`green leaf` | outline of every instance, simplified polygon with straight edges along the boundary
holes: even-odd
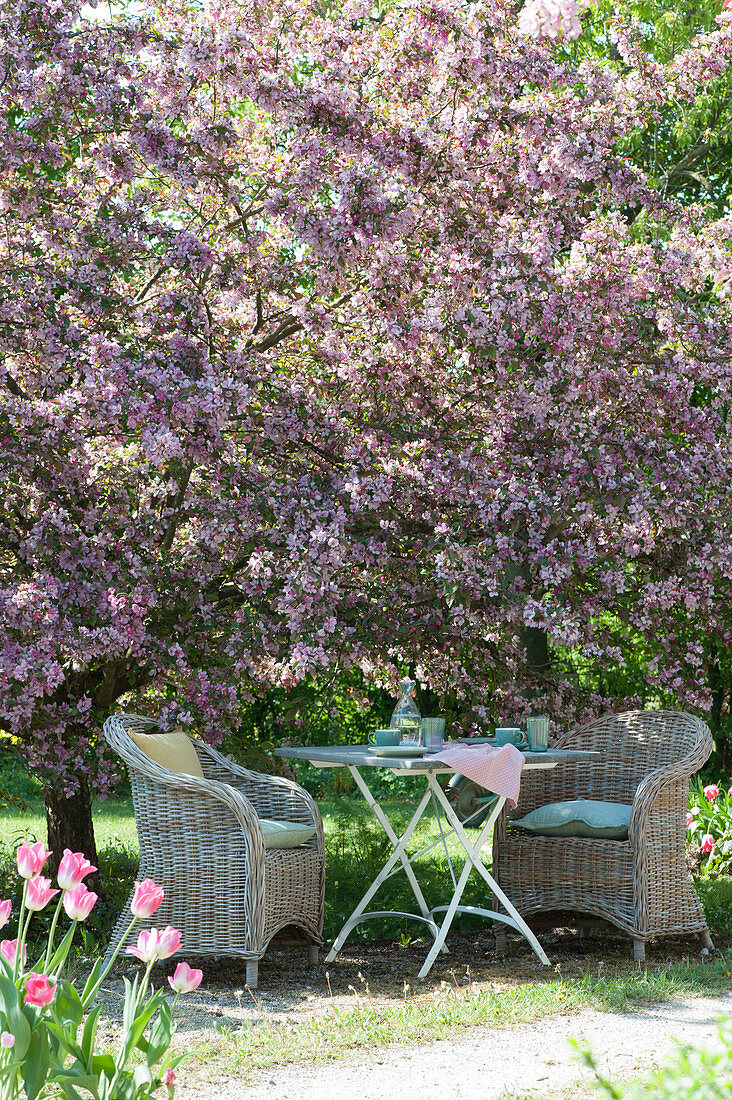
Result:
[[[92,1094],[98,1100],[99,1096],[99,1079],[97,1075],[87,1073],[82,1065],[77,1063],[69,1067],[51,1070],[48,1078],[67,1093],[75,1096],[77,1088],[83,1088]]]
[[[101,978],[104,968],[104,959],[102,958],[97,960],[88,978],[81,995],[82,1002],[85,1008],[90,1000],[96,993],[97,989],[97,985]]]
[[[116,1083],[114,1095],[109,1100],[139,1100],[136,1087],[130,1074],[127,1072],[120,1075]]]
[[[136,1090],[140,1090],[141,1086],[146,1085],[150,1086],[154,1082],[150,1068],[147,1064],[143,1063],[136,1068],[133,1075],[133,1080]]]
[[[84,1062],[89,1064],[94,1052],[94,1044],[99,1017],[103,1007],[100,1003],[88,1015],[84,1025],[81,1042],[81,1049]]]
[[[133,1023],[138,989],[138,975],[136,975],[132,984],[125,976],[123,979],[125,990],[125,994],[123,1014],[123,1029],[126,1031],[130,1029]]]
[[[127,1049],[131,1050],[140,1045],[140,1040],[143,1036],[144,1031],[153,1016],[160,1006],[166,1002],[166,995],[161,990],[153,995],[147,1003],[141,1007],[137,1016],[133,1021],[129,1028],[126,1044]]]
[[[103,1074],[111,1079],[114,1075],[116,1070],[114,1059],[111,1054],[106,1053],[94,1055],[91,1062],[91,1070],[93,1074],[99,1077]]]
[[[0,1079],[13,1073],[22,1067],[22,1061],[15,1061],[11,1063],[0,1067]]]
[[[53,1001],[52,1012],[61,1024],[74,1029],[74,1034],[83,1021],[83,1007],[81,999],[73,984],[66,980],[62,980],[58,983],[56,996]]]
[[[44,968],[47,972],[55,970],[66,960],[73,939],[74,931],[74,925],[72,924],[63,939],[59,944],[51,958],[49,966]]]
[[[0,979],[0,1009],[5,1017],[6,1027],[15,1037],[15,1043],[13,1048],[14,1056],[23,1060],[29,1045],[31,1036],[31,1029],[27,1018],[20,1004],[18,988],[12,981],[3,975]]]
[[[151,1066],[161,1059],[168,1049],[175,1029],[172,1017],[171,1004],[167,1000],[161,1005],[159,1015],[151,1027],[147,1052],[147,1063]]]
[[[54,1041],[52,1052],[56,1061],[62,1064],[66,1054],[70,1054],[80,1062],[83,1062],[83,1053],[75,1038],[75,1034],[71,1034],[56,1019],[47,1019],[46,1024],[50,1036]]]
[[[45,1085],[48,1076],[49,1064],[48,1038],[45,1027],[40,1027],[32,1032],[26,1058],[21,1071],[25,1086],[27,1100],[35,1100]]]

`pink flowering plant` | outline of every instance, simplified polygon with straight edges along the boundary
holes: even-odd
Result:
[[[728,874],[732,871],[732,785],[728,789],[723,785],[712,783],[705,784],[698,780],[693,783],[690,795],[686,822],[688,839],[699,844],[704,862],[705,871]]]
[[[64,976],[65,965],[78,923],[86,920],[98,899],[82,880],[96,869],[82,854],[66,850],[58,868],[57,888],[41,873],[49,856],[43,844],[22,842],[17,851],[17,869],[23,881],[16,938],[0,940],[0,1100],[33,1099],[53,1094],[79,1100],[79,1088],[89,1092],[95,1100],[143,1100],[163,1086],[169,1093],[175,1081],[174,1069],[183,1056],[170,1054],[169,1048],[174,1030],[173,1011],[179,995],[197,989],[203,973],[181,961],[168,981],[175,995],[172,1000],[167,990],[150,991],[150,972],[156,961],[171,957],[180,948],[181,934],[171,927],[140,931],[135,945],[124,949],[147,965],[131,982],[126,977],[122,1031],[116,1050],[99,1052],[96,1031],[103,1006],[94,1003],[102,983],[138,921],[150,919],[163,901],[163,890],[151,880],[136,883],[131,906],[131,922],[108,963],[99,958],[81,989]],[[32,917],[56,899],[47,941],[38,958],[29,961],[28,934]],[[0,905],[0,929],[11,921],[12,900],[1,900]],[[56,945],[59,921],[64,913],[71,923]]]

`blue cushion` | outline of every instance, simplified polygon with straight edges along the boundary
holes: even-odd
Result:
[[[578,799],[573,801],[552,803],[538,808],[512,824],[539,835],[584,837],[608,839],[627,839],[631,810],[630,805],[593,800]]]
[[[315,827],[293,822],[277,820],[260,819],[266,849],[275,848],[281,849],[298,847],[308,842],[316,833]]]

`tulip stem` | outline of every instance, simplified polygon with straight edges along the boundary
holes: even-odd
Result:
[[[28,921],[24,923],[26,899],[28,884],[28,880],[25,878],[22,892],[20,908],[18,920],[18,930],[15,959],[13,965],[13,981],[17,979],[19,972],[19,968],[27,929],[27,925],[30,919],[30,912],[28,915]]]
[[[65,891],[63,891],[60,896],[56,908],[49,933],[48,943],[43,967],[43,971],[46,972],[50,964],[54,939],[61,908]]]
[[[103,969],[94,984],[90,989],[86,990],[82,999],[82,1003],[85,1008],[92,1003],[102,983],[106,978],[120,953],[138,919],[134,916],[118,943],[107,965]]]

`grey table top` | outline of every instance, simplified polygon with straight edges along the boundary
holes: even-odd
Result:
[[[275,754],[283,758],[305,760],[316,766],[330,767],[351,765],[356,766],[384,767],[400,771],[431,772],[441,771],[448,772],[456,770],[436,759],[430,754],[419,757],[380,756],[373,752],[368,745],[283,747],[275,750]],[[564,750],[550,749],[545,752],[523,751],[526,768],[545,768],[554,767],[561,763],[586,762],[600,759],[602,754],[596,751]],[[471,739],[470,744],[487,744],[485,739]]]

